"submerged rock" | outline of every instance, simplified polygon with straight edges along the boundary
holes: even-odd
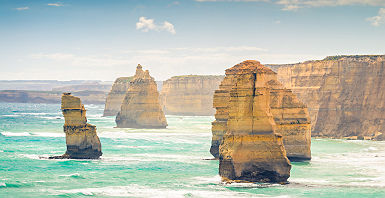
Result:
[[[226,70],[226,76],[219,88],[215,93],[214,100],[214,106],[217,110],[216,121],[213,122],[213,140],[216,140],[214,134],[220,132],[223,137],[219,147],[219,173],[224,181],[235,181],[285,183],[290,175],[291,164],[287,157],[281,134],[274,133],[275,126],[275,122],[270,106],[270,88],[265,84],[274,78],[275,73],[262,65],[256,61],[245,61],[231,68]]]
[[[269,105],[270,111],[274,119],[275,125],[274,130],[283,136],[283,140],[288,158],[293,161],[310,160],[311,158],[311,124],[309,114],[307,108],[289,89],[285,89],[281,83],[277,79],[277,74],[264,66],[261,66],[266,73],[263,79],[258,79],[259,86],[267,88],[268,93]],[[210,150],[211,154],[217,159],[219,156],[219,146],[221,143],[224,135],[228,129],[229,109],[231,92],[238,80],[239,76],[229,73],[222,82],[219,89],[215,91],[213,106],[217,109],[215,116],[216,120],[212,123],[212,144]],[[252,65],[253,61],[248,61],[240,64],[245,64]]]
[[[132,80],[128,89],[125,97],[121,105],[121,109],[116,118],[116,123],[118,128],[166,128],[167,124],[166,119],[159,102],[159,94],[157,90],[157,85],[154,80],[149,74],[149,70],[143,71],[142,66],[138,64],[136,71],[136,73]]]
[[[66,135],[66,141],[67,149],[66,153],[61,156],[55,156],[49,158],[51,159],[98,159],[102,155],[101,148],[101,144],[96,132],[96,127],[93,125],[87,123],[86,112],[84,106],[79,98],[73,96],[69,93],[63,93],[62,98],[61,107],[64,118],[65,118],[64,131]]]
[[[161,104],[166,115],[167,114],[174,115],[203,116],[210,115],[214,115],[215,111],[216,110],[212,107],[212,103],[214,92],[218,87],[224,76],[204,75],[186,75],[182,76],[175,76],[163,82],[163,85],[160,96],[161,100]]]
[[[132,77],[121,77],[116,79],[106,99],[104,112],[102,116],[116,116],[119,111],[120,111],[121,105],[126,95],[128,89],[130,85],[130,81],[134,78]]]

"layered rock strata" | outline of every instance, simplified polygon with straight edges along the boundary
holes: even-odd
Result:
[[[61,107],[64,118],[65,118],[64,131],[66,135],[66,141],[67,149],[66,153],[61,156],[56,156],[50,158],[52,159],[98,159],[102,155],[101,148],[101,144],[96,132],[96,127],[93,125],[87,123],[86,112],[84,106],[81,102],[79,98],[73,96],[69,93],[64,93],[62,96],[62,100]]]
[[[138,64],[135,75],[132,80],[122,103],[120,112],[116,115],[116,123],[118,128],[166,128],[167,124],[166,119],[159,102],[159,94],[157,90],[157,85],[154,80],[149,74],[149,70],[143,71],[142,66]]]
[[[263,86],[269,89],[269,106],[275,122],[275,132],[282,135],[288,158],[293,161],[310,160],[311,158],[311,124],[309,114],[306,105],[297,99],[296,95],[292,93],[292,91],[284,88],[282,84],[277,79],[277,74],[270,70],[269,73],[269,78],[264,82]],[[228,129],[228,124],[230,104],[229,102],[232,89],[237,79],[230,75],[225,77],[220,86],[215,92],[213,105],[216,109],[215,120],[212,125],[212,144],[210,150],[211,154],[217,159],[219,156],[219,146],[221,143],[224,135]]]
[[[186,115],[199,116],[214,115],[215,111],[216,110],[212,107],[212,103],[214,92],[218,87],[224,76],[196,75],[187,75],[183,76],[175,76],[165,81],[164,81],[160,96],[163,109],[165,114],[176,115]]]
[[[219,90],[215,91],[214,102],[214,106],[217,110],[216,119],[213,123],[213,135],[216,129],[220,129],[225,133],[219,147],[219,173],[224,181],[235,181],[285,183],[290,175],[291,164],[287,157],[283,141],[282,136],[274,132],[275,123],[270,106],[270,88],[265,84],[274,78],[275,73],[262,65],[256,61],[245,61],[231,68],[226,70],[226,76],[221,85]]]
[[[121,105],[125,97],[130,84],[130,81],[134,78],[132,77],[119,77],[121,78],[117,78],[112,86],[111,91],[109,92],[105,102],[105,107],[104,111],[103,116],[116,116],[119,111],[120,111]]]
[[[313,125],[313,136],[354,139],[374,139],[378,140],[383,139],[379,135],[385,133],[385,91],[385,55],[358,55],[354,56],[336,56],[328,57],[323,60],[313,61],[309,61],[302,63],[286,65],[274,65],[278,74],[279,80],[283,83],[285,87],[290,88],[304,103],[308,105]]]

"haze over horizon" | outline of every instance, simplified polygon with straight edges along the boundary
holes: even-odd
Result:
[[[246,59],[257,60],[264,64],[293,63],[316,59],[322,59],[330,55],[385,54],[385,1],[381,0],[177,0],[133,0],[97,1],[85,0],[80,1],[70,0],[57,1],[39,0],[34,1],[20,0],[0,0],[0,70],[0,80],[95,80],[112,81],[118,77],[133,75],[138,62],[145,67],[156,80],[165,80],[172,76],[194,74],[218,75],[223,74],[225,69]]]

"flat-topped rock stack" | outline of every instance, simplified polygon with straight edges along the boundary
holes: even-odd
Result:
[[[201,116],[214,115],[215,111],[216,110],[212,107],[212,103],[214,92],[218,87],[224,76],[206,75],[186,75],[182,76],[175,76],[163,82],[163,85],[160,96],[161,100],[161,104],[165,113],[165,114],[174,115]]]
[[[269,92],[269,107],[274,119],[275,125],[275,132],[282,135],[287,155],[290,160],[296,161],[307,160],[311,159],[311,123],[307,107],[302,102],[298,100],[295,94],[293,94],[291,90],[284,88],[282,84],[277,79],[277,74],[264,66],[264,71],[270,75],[262,83],[264,87],[268,88]],[[210,150],[211,154],[217,159],[219,156],[219,145],[221,144],[223,136],[228,129],[229,109],[230,93],[237,81],[237,77],[227,75],[222,82],[218,90],[215,91],[213,106],[216,108],[215,120],[212,125],[212,144]],[[251,65],[253,61],[243,62],[246,64]]]
[[[122,102],[123,101],[130,84],[130,81],[134,78],[132,77],[121,77],[116,79],[112,87],[110,92],[108,93],[105,104],[105,108],[104,111],[103,116],[116,116],[117,114],[120,110]]]
[[[73,96],[69,93],[63,93],[62,97],[61,108],[64,118],[65,118],[64,131],[66,135],[66,141],[67,149],[66,153],[61,156],[49,157],[52,159],[98,159],[102,155],[101,148],[101,144],[96,132],[96,127],[93,125],[87,123],[86,112],[84,106],[79,98]]]
[[[166,128],[167,124],[166,119],[159,102],[159,94],[157,90],[157,86],[155,81],[149,74],[149,70],[143,71],[142,66],[138,64],[135,75],[132,80],[126,94],[121,106],[120,112],[116,115],[116,123],[118,128]]]
[[[270,88],[270,108],[276,124],[275,132],[282,135],[285,148],[287,153],[287,157],[292,161],[296,161],[311,160],[311,122],[309,114],[306,105],[299,101],[296,95],[289,89],[284,88],[282,84],[277,81],[277,76],[275,73],[271,75],[272,79],[265,84]]]
[[[226,70],[226,76],[219,88],[215,93],[214,100],[214,106],[217,110],[216,119],[213,124],[213,140],[217,140],[214,136],[218,131],[224,132],[222,140],[219,147],[219,173],[223,180],[232,182],[235,181],[285,183],[290,175],[291,164],[287,157],[281,134],[275,133],[275,121],[270,106],[270,88],[266,85],[270,80],[274,80],[275,73],[262,65],[256,61],[245,61],[231,68]]]

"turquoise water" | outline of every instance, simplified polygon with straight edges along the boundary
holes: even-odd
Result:
[[[102,117],[103,105],[86,105],[89,123],[96,125],[102,144],[103,155],[101,160],[50,160],[38,158],[54,155],[59,155],[65,153],[65,139],[62,130],[63,120],[59,105],[45,104],[16,104],[0,103],[0,197],[121,197],[287,197],[385,197],[385,142],[313,139],[312,146],[313,160],[309,162],[293,163],[289,185],[245,184],[222,184],[218,175],[218,161],[202,160],[211,158],[209,151],[211,139],[211,122],[215,118],[208,116],[167,116],[169,129],[115,129],[114,117]]]

